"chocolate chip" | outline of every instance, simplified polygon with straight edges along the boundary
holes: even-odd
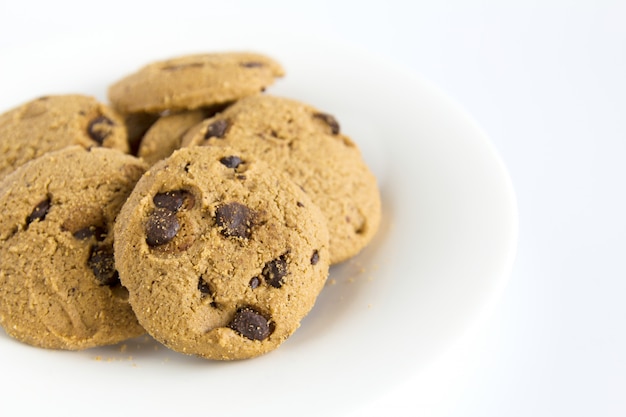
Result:
[[[94,246],[91,251],[91,253],[87,262],[89,267],[90,267],[99,283],[102,285],[114,286],[120,283],[119,278],[119,274],[115,268],[113,247],[109,245],[103,246]]]
[[[253,340],[258,340],[260,341],[266,339],[270,334],[270,326],[268,320],[262,315],[253,309],[248,307],[238,309],[233,319],[229,325],[229,327],[244,337]]]
[[[233,203],[224,204],[218,207],[216,211],[216,223],[219,228],[221,228],[221,234],[228,237],[234,237],[249,238],[251,234],[251,230],[254,223],[255,212],[239,202],[231,202]]]
[[[239,65],[245,68],[258,68],[266,66],[261,62],[254,61],[251,61],[247,62],[243,62]]]
[[[311,264],[311,265],[315,265],[319,262],[319,258],[320,259],[318,250],[314,250],[310,260]]]
[[[202,296],[212,295],[212,291],[208,283],[201,277],[200,276],[198,283],[198,290],[201,292]]]
[[[177,234],[180,229],[180,224],[174,212],[170,210],[161,208],[156,208],[149,217],[146,226],[146,242],[150,247],[159,246],[170,242]]]
[[[276,139],[285,139],[275,130],[271,130],[269,135]]]
[[[94,233],[92,229],[92,227],[86,227],[75,232],[73,235],[76,239],[83,240],[87,239],[92,236],[94,235]]]
[[[27,218],[27,225],[37,220],[42,221],[44,220],[51,206],[50,198],[46,198],[46,199],[37,204],[31,213]]]
[[[213,138],[223,138],[227,131],[228,130],[229,124],[227,120],[218,120],[208,125],[204,138],[206,140]]]
[[[279,257],[267,263],[264,267],[261,274],[267,283],[272,286],[276,288],[281,288],[284,282],[283,279],[288,273],[288,268],[287,257],[285,253]]]
[[[229,156],[221,158],[220,161],[222,164],[229,168],[236,169],[242,162],[241,158],[233,155],[234,156]]]
[[[115,125],[113,121],[108,118],[104,116],[98,116],[89,123],[87,130],[88,135],[95,141],[100,145],[102,145],[104,141],[112,132],[112,127]]]
[[[250,280],[249,284],[252,289],[253,289],[257,288],[260,284],[261,282],[259,278],[260,277],[254,277]]]
[[[302,202],[298,201],[296,204],[298,205],[296,206],[303,208],[301,207],[305,207],[305,206]]]
[[[88,226],[73,233],[73,235],[76,239],[83,240],[87,239],[93,236],[95,237],[97,241],[102,241],[106,238],[107,232],[105,228],[98,226]]]
[[[153,202],[156,207],[171,210],[169,211],[175,212],[179,211],[184,205],[189,206],[190,209],[193,205],[193,196],[188,191],[184,190],[174,190],[156,194],[153,198]]]
[[[316,113],[312,116],[321,120],[328,125],[331,129],[332,134],[337,135],[340,131],[340,126],[338,122],[335,118],[335,117],[329,114],[323,113]]]

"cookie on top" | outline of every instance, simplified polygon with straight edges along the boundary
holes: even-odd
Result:
[[[258,158],[226,147],[194,147],[179,150],[150,168],[138,183],[122,210],[116,223],[115,258],[121,281],[129,290],[131,303],[140,322],[151,335],[173,350],[210,359],[229,360],[250,358],[272,351],[280,345],[298,328],[303,317],[311,310],[327,278],[329,267],[328,231],[325,220],[319,209],[299,187]]]

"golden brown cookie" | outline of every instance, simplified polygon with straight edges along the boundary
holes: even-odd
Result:
[[[338,263],[356,254],[371,241],[379,226],[381,214],[381,201],[376,179],[364,162],[356,144],[340,131],[340,126],[335,118],[308,105],[294,100],[266,95],[257,95],[240,100],[221,113],[191,129],[183,139],[183,146],[206,145],[227,146],[263,159],[272,167],[282,170],[309,195],[315,204],[319,206],[327,219],[330,236],[331,264]]]
[[[128,151],[127,135],[123,120],[110,108],[91,97],[80,95],[52,95],[38,98],[6,112],[0,115],[0,179],[22,164],[49,151],[58,150],[71,145],[79,145],[85,148],[101,146],[117,149],[124,152]]]
[[[183,56],[149,64],[138,71],[120,80],[109,88],[109,99],[115,108],[124,113],[146,112],[157,113],[167,110],[174,112],[226,104],[243,97],[258,93],[274,83],[275,78],[284,75],[284,70],[278,62],[264,55],[244,52],[224,52]]]
[[[302,319],[311,309],[326,280],[329,266],[328,233],[323,215],[302,190],[283,175],[256,158],[222,147],[196,147],[178,150],[149,169],[139,182],[123,208],[116,223],[115,257],[122,282],[129,290],[131,303],[140,322],[151,335],[173,350],[212,359],[229,360],[255,357],[275,349],[298,328]]]
[[[113,260],[113,224],[119,210],[146,167],[139,159],[111,149],[93,148],[89,151],[76,145],[59,151],[48,153],[23,165],[0,182],[0,323],[9,335],[23,342],[40,347],[75,350],[115,343],[144,333],[128,302],[128,292],[120,284]]]

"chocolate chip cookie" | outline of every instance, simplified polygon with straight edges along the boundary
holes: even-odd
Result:
[[[179,150],[150,168],[137,185],[122,209],[115,226],[115,259],[122,283],[128,288],[132,306],[140,322],[151,335],[173,350],[212,359],[227,360],[251,358],[275,349],[298,328],[301,320],[311,309],[327,278],[329,265],[328,234],[324,217],[306,194],[286,177],[257,158],[225,147],[194,147]]]
[[[183,146],[209,145],[214,146],[227,146],[263,159],[271,166],[283,171],[310,196],[314,203],[319,206],[327,219],[330,236],[331,263],[337,263],[352,257],[371,241],[379,226],[381,214],[381,204],[377,181],[365,163],[357,146],[349,137],[341,133],[340,126],[336,118],[311,106],[294,100],[266,95],[257,95],[242,99],[212,118],[191,129],[183,139]]]
[[[128,152],[128,146],[126,129],[122,120],[116,112],[92,97],[80,95],[53,95],[38,98],[6,112],[0,115],[0,179],[22,164],[49,151],[58,150],[71,145],[79,145],[85,148],[102,146]]]
[[[146,167],[139,159],[114,150],[101,148],[85,149],[76,145],[62,150],[48,153],[23,165],[0,182],[0,323],[9,335],[23,342],[39,347],[74,350],[115,343],[144,333],[128,302],[128,292],[121,286],[113,257],[113,224],[119,210]]]
[[[109,99],[115,108],[124,113],[146,112],[151,113],[159,113],[166,110],[174,111],[187,110],[226,104],[243,97],[258,93],[274,83],[275,78],[284,75],[284,70],[278,62],[262,54],[241,52],[224,52],[183,56],[149,64],[136,72],[118,81],[109,88]]]

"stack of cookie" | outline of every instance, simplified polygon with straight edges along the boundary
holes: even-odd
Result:
[[[275,349],[293,333],[314,304],[328,276],[329,266],[350,259],[371,241],[380,222],[380,197],[376,182],[354,142],[342,133],[336,118],[305,103],[270,95],[264,92],[284,72],[280,64],[265,55],[246,53],[216,53],[181,57],[153,63],[110,86],[108,106],[81,95],[41,97],[0,116],[0,323],[9,335],[35,346],[75,350],[116,343],[146,332],[173,350],[212,359],[228,360],[254,357]]]

